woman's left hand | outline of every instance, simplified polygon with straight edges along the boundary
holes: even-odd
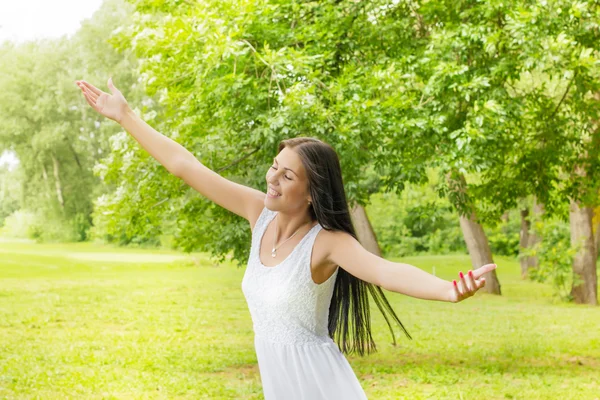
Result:
[[[485,278],[479,278],[484,274],[493,270],[496,268],[496,264],[487,264],[475,270],[470,270],[465,276],[461,270],[459,281],[453,280],[451,289],[449,295],[449,301],[455,303],[459,302],[474,295],[476,291],[485,285]]]

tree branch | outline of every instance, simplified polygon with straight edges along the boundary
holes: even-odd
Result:
[[[560,101],[556,107],[553,113],[552,117],[554,117],[556,114],[559,108],[565,99],[572,85],[577,74],[577,72],[576,70],[566,89]]]

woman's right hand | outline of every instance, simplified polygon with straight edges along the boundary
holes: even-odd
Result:
[[[86,100],[90,105],[91,107],[102,115],[120,123],[129,109],[129,106],[126,100],[120,91],[116,88],[112,82],[112,78],[109,78],[108,85],[112,95],[102,91],[86,81],[81,80],[76,82],[82,91]]]

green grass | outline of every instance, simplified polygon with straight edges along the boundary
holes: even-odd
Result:
[[[124,249],[88,244],[49,245],[0,242],[0,398],[5,399],[198,399],[263,399],[253,341],[252,322],[240,287],[244,270],[228,264],[212,265],[203,254],[188,255],[174,252]],[[372,300],[373,333],[379,352],[363,358],[353,355],[347,357],[370,399],[600,399],[600,308],[555,302],[550,286],[520,280],[517,260],[497,258],[497,272],[502,288],[502,297],[481,293],[458,304],[421,300],[386,291],[392,306],[413,337],[411,342],[396,328],[397,345],[393,347],[389,329]],[[471,267],[467,255],[418,257],[395,260],[413,264],[449,280]]]

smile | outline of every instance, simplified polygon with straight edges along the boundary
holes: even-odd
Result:
[[[274,189],[269,188],[267,193],[272,197],[277,197],[281,196],[280,194],[273,190]]]

